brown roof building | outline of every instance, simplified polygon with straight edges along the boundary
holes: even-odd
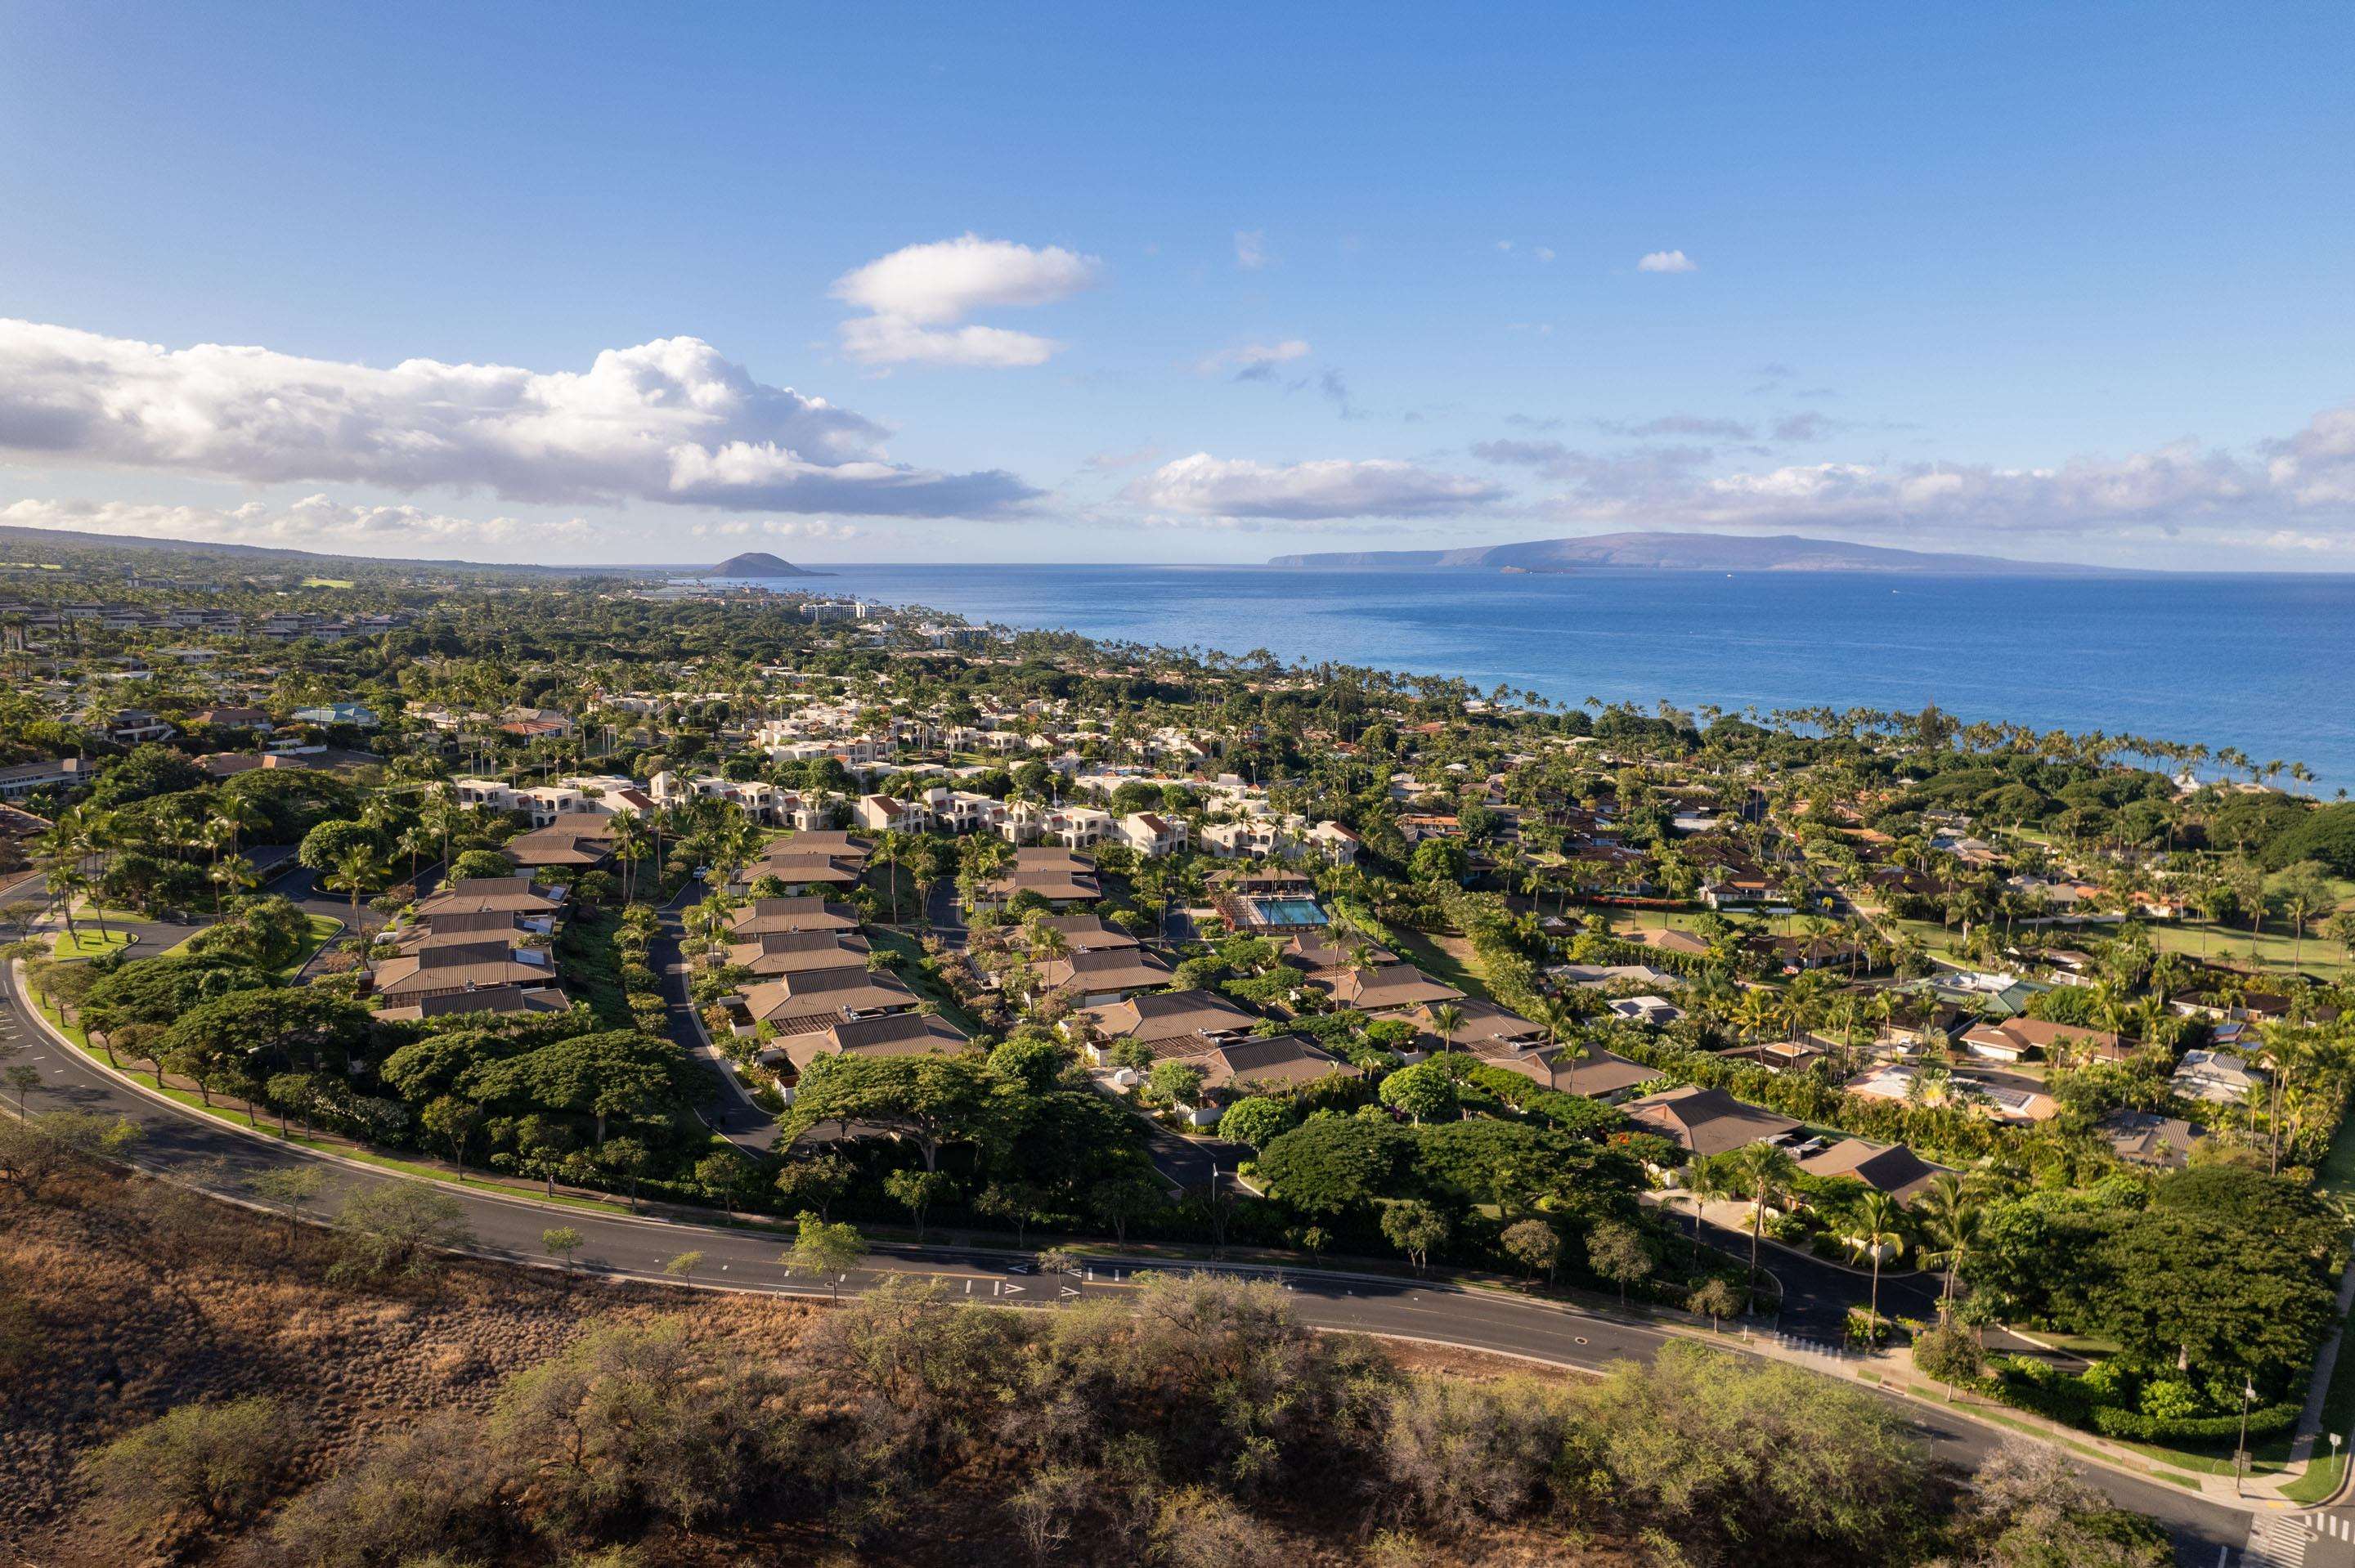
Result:
[[[829,1024],[914,1009],[919,999],[900,980],[887,971],[870,971],[860,965],[792,974],[753,984],[744,991],[744,1004],[754,1021],[767,1022],[780,1035],[821,1030]]]
[[[542,885],[525,874],[509,876],[460,879],[418,904],[418,917],[430,922],[446,914],[472,912],[506,912],[553,916],[563,908],[564,889]]]
[[[769,932],[730,946],[725,958],[729,965],[748,968],[754,975],[766,978],[812,970],[865,966],[870,948],[868,939],[855,932],[819,930],[797,932]]]
[[[1412,965],[1401,962],[1380,966],[1365,971],[1348,968],[1327,976],[1312,978],[1309,983],[1327,991],[1337,1004],[1369,1013],[1393,1012],[1438,1002],[1461,1001],[1465,994],[1459,990],[1430,977]]]
[[[1798,1130],[1802,1124],[1767,1110],[1744,1104],[1720,1089],[1688,1086],[1632,1100],[1625,1108],[1630,1116],[1668,1137],[1695,1156],[1709,1157],[1761,1141],[1771,1141]]]
[[[1199,1056],[1223,1039],[1248,1033],[1258,1019],[1213,992],[1199,989],[1177,992],[1147,992],[1076,1014],[1111,1043],[1133,1038],[1149,1046],[1156,1056]]]
[[[759,899],[730,916],[730,930],[739,940],[749,940],[764,935],[819,931],[855,931],[861,923],[855,908],[814,895]]]
[[[1337,1075],[1350,1077],[1363,1076],[1361,1068],[1337,1057],[1305,1037],[1294,1033],[1264,1037],[1249,1037],[1217,1044],[1200,1061],[1206,1071],[1202,1087],[1210,1091],[1277,1086],[1293,1087]]]
[[[786,1036],[772,1050],[785,1056],[798,1072],[805,1072],[818,1059],[834,1056],[883,1057],[945,1054],[962,1050],[970,1044],[968,1036],[941,1018],[911,1012],[831,1023],[825,1028]]]
[[[1859,1139],[1848,1139],[1800,1161],[1801,1170],[1810,1176],[1849,1176],[1904,1204],[1923,1191],[1944,1169],[1923,1160],[1906,1146],[1874,1144]]]

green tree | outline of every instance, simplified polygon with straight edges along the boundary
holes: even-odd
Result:
[[[1217,1127],[1220,1137],[1260,1150],[1296,1124],[1296,1118],[1289,1103],[1273,1095],[1247,1096],[1224,1108]]]
[[[933,1205],[953,1196],[957,1188],[954,1179],[946,1173],[932,1170],[920,1171],[904,1170],[890,1172],[883,1183],[887,1195],[909,1209],[917,1232],[919,1245],[924,1238],[928,1212]]]
[[[258,1197],[284,1210],[289,1222],[288,1245],[293,1246],[298,1233],[303,1210],[324,1194],[328,1183],[325,1171],[306,1160],[296,1164],[272,1167],[253,1177],[250,1186]]]
[[[1383,1079],[1378,1092],[1383,1104],[1410,1117],[1417,1124],[1446,1118],[1458,1111],[1459,1097],[1455,1082],[1437,1062],[1426,1062],[1395,1070]]]
[[[439,1139],[448,1148],[458,1180],[463,1183],[465,1179],[465,1153],[473,1139],[480,1132],[485,1118],[481,1107],[444,1094],[427,1104],[420,1114],[420,1124],[428,1135]]]
[[[226,1402],[183,1404],[106,1445],[84,1460],[80,1471],[105,1513],[133,1529],[242,1522],[258,1511],[290,1477],[304,1434],[299,1420],[276,1400],[258,1395]]]
[[[1384,1203],[1380,1225],[1386,1239],[1406,1255],[1418,1273],[1423,1269],[1428,1253],[1446,1241],[1450,1228],[1447,1216],[1435,1206],[1420,1199],[1396,1199]]]
[[[1542,1271],[1550,1281],[1555,1277],[1563,1252],[1561,1235],[1553,1225],[1542,1220],[1531,1218],[1518,1221],[1508,1226],[1500,1234],[1499,1242],[1504,1250],[1531,1274]]]
[[[1597,1223],[1589,1232],[1587,1250],[1589,1264],[1597,1274],[1618,1284],[1624,1307],[1630,1285],[1650,1276],[1657,1263],[1646,1238],[1636,1227],[1620,1221],[1606,1220]]]
[[[782,1256],[789,1276],[819,1277],[826,1281],[830,1295],[838,1300],[840,1280],[866,1256],[867,1247],[858,1230],[847,1224],[829,1224],[815,1213],[805,1211],[799,1215],[795,1242]]]
[[[849,1162],[838,1154],[828,1152],[789,1159],[776,1173],[773,1184],[782,1207],[788,1212],[815,1211],[821,1222],[828,1219],[831,1203],[848,1191],[855,1172]]]
[[[585,1241],[580,1230],[570,1226],[557,1226],[542,1230],[540,1240],[543,1250],[563,1259],[565,1276],[569,1281],[573,1272],[574,1255]]]
[[[1791,1190],[1799,1173],[1796,1160],[1785,1150],[1759,1141],[1715,1157],[1709,1162],[1709,1175],[1748,1200],[1753,1205],[1748,1286],[1754,1292],[1758,1268],[1759,1250],[1766,1210]]]
[[[1258,1178],[1283,1202],[1310,1215],[1331,1215],[1363,1207],[1395,1190],[1400,1164],[1412,1146],[1410,1136],[1387,1121],[1360,1117],[1316,1117],[1273,1140],[1262,1152],[1257,1166]]]
[[[1740,1312],[1743,1306],[1744,1295],[1721,1277],[1711,1277],[1694,1291],[1686,1302],[1687,1309],[1700,1316],[1710,1318],[1713,1332],[1717,1330],[1723,1318]]]
[[[347,1198],[335,1219],[338,1257],[331,1269],[331,1277],[366,1282],[399,1277],[420,1277],[433,1272],[442,1254],[473,1245],[474,1238],[462,1204],[453,1196],[419,1183],[398,1181],[361,1188]]]

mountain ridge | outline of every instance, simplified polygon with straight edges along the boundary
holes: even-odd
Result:
[[[2132,575],[2129,569],[1951,553],[1918,551],[1796,535],[1748,535],[1661,531],[1574,536],[1449,549],[1304,553],[1272,556],[1267,565],[1279,567],[1450,568],[1535,571],[1611,569],[1746,571],[1844,571],[1928,575]]]

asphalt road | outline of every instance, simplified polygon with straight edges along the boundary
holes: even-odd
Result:
[[[1301,1319],[1315,1326],[1427,1340],[1588,1370],[1622,1359],[1648,1359],[1668,1337],[1661,1330],[1567,1307],[1435,1284],[1305,1271],[1277,1276],[1294,1295]],[[480,1251],[488,1255],[546,1264],[538,1237],[551,1224],[567,1224],[583,1235],[579,1266],[609,1276],[660,1280],[670,1259],[689,1249],[703,1254],[696,1282],[732,1289],[822,1296],[828,1287],[785,1275],[777,1235],[655,1219],[551,1210],[502,1192],[461,1192]],[[20,1016],[12,978],[0,974],[0,1038],[19,1044],[44,1082],[27,1104],[36,1112],[73,1107],[125,1118],[143,1128],[137,1163],[225,1196],[250,1201],[250,1183],[263,1171],[319,1158],[293,1146],[257,1138],[129,1088]],[[1080,1277],[1041,1277],[1020,1256],[948,1247],[891,1247],[838,1283],[854,1291],[891,1272],[935,1275],[972,1299],[1015,1307],[1047,1306],[1079,1296],[1132,1288],[1139,1268],[1189,1266],[1096,1262]],[[2186,1563],[2237,1563],[2249,1536],[2249,1517],[2163,1485],[2094,1468],[2087,1477],[2122,1506],[2158,1518],[2177,1534]],[[1900,1406],[1941,1457],[1967,1467],[1982,1461],[2000,1439],[1983,1427],[1905,1402]],[[368,1168],[328,1161],[343,1191],[400,1179]],[[1265,1269],[1223,1271],[1265,1277]],[[2316,1551],[2340,1543],[2325,1535]]]

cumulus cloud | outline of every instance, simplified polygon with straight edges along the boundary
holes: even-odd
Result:
[[[1685,273],[1698,270],[1698,265],[1680,249],[1649,252],[1637,260],[1636,267],[1639,271],[1654,273]]]
[[[1269,259],[1264,230],[1238,230],[1232,236],[1237,266],[1245,270],[1258,270],[1267,265]]]
[[[1260,517],[1307,521],[1350,517],[1418,517],[1456,512],[1490,503],[1507,493],[1500,485],[1471,477],[1434,472],[1398,460],[1325,460],[1273,466],[1248,460],[1223,460],[1199,453],[1166,464],[1132,483],[1123,494],[1129,503],[1153,510],[1204,517]]]
[[[180,350],[30,322],[0,321],[0,452],[261,482],[360,482],[405,493],[439,487],[483,490],[524,502],[643,501],[788,513],[975,516],[1004,513],[1038,493],[1004,471],[954,474],[889,462],[883,426],[823,398],[762,383],[701,340],[680,336],[600,353],[585,373],[411,359],[388,368],[287,355],[259,347],[200,344]]]
[[[1214,375],[1231,370],[1238,379],[1263,379],[1272,376],[1273,366],[1307,357],[1312,352],[1309,343],[1295,338],[1270,344],[1250,344],[1221,350],[1198,361],[1197,369],[1202,375]]]
[[[861,363],[1007,367],[1041,364],[1060,346],[1050,339],[1007,329],[956,324],[978,310],[1038,306],[1064,299],[1095,286],[1103,275],[1101,260],[1058,247],[1038,248],[967,234],[954,239],[908,246],[843,275],[831,289],[833,296],[870,313],[844,323],[840,330],[844,352]]]

